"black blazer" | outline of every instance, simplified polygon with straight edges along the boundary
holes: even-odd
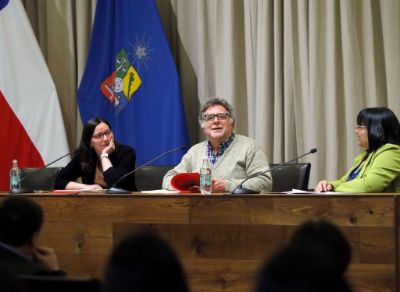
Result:
[[[136,160],[135,150],[129,146],[121,144],[116,144],[116,150],[108,156],[113,166],[103,173],[105,182],[106,182],[108,189],[121,177],[134,169]],[[68,165],[60,170],[54,184],[54,189],[65,189],[66,185],[71,181],[76,181],[80,176],[83,184],[94,184],[95,176],[95,169],[93,169],[89,172],[84,172],[81,167],[79,151],[72,159]],[[131,191],[136,191],[135,176],[133,173],[122,180],[117,186],[118,187]]]

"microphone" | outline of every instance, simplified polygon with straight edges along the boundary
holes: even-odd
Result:
[[[75,150],[66,154],[47,164],[41,168],[34,171],[22,178],[19,182],[20,186],[22,182],[35,175],[36,175],[41,172],[48,167],[60,160],[64,158],[77,152],[79,150]],[[10,193],[14,194],[31,193],[33,192],[33,190],[20,187],[12,187],[10,191]]]
[[[127,173],[118,179],[106,192],[108,194],[130,194],[131,192],[127,190],[120,188],[115,187],[124,179],[128,176],[134,173],[138,170],[146,166],[159,159],[167,154],[177,151],[186,149],[188,145],[181,145],[181,146],[171,149],[161,154],[150,160],[138,167]]]
[[[259,194],[259,192],[250,189],[244,188],[242,186],[246,181],[257,176],[266,174],[266,173],[270,172],[274,169],[275,169],[284,165],[290,164],[290,163],[299,159],[307,155],[312,154],[317,152],[317,148],[312,148],[310,151],[291,160],[277,165],[271,168],[270,168],[263,172],[257,173],[248,177],[241,182],[232,192],[231,194]]]

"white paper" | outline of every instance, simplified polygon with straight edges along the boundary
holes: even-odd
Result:
[[[158,189],[160,190],[155,190],[141,191],[141,193],[154,194],[176,194],[180,192],[175,190],[174,191],[162,189]]]
[[[319,192],[307,191],[296,189],[292,189],[292,191],[285,192],[283,193],[292,194],[324,194],[322,195],[329,194],[338,194],[337,192],[329,191],[323,192]]]

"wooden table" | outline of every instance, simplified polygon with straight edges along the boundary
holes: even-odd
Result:
[[[81,195],[36,195],[29,195],[45,209],[45,223],[41,235],[41,243],[55,248],[62,268],[71,276],[92,276],[101,278],[107,258],[114,244],[128,233],[146,227],[156,229],[173,247],[181,259],[192,291],[251,291],[255,276],[261,264],[287,242],[296,226],[310,219],[321,218],[329,220],[339,226],[350,242],[353,250],[352,261],[347,275],[355,291],[399,291],[399,220],[398,196],[392,194],[312,195],[297,195],[275,194],[237,196],[167,195]]]

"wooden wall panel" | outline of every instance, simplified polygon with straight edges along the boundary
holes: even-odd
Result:
[[[45,213],[45,223],[40,237],[41,243],[55,248],[61,265],[71,276],[88,276],[101,278],[108,257],[113,245],[112,223],[117,222],[143,222],[188,223],[189,203],[187,197],[170,197],[166,200],[160,199],[160,196],[140,196],[125,195],[113,196],[103,195],[55,196],[37,195],[31,197],[43,206]]]
[[[35,195],[30,196],[44,207],[46,220],[41,236],[41,243],[55,248],[59,257],[60,265],[72,276],[87,276],[102,277],[105,264],[114,244],[129,232],[146,227],[155,229],[169,241],[180,257],[186,270],[192,291],[250,291],[254,283],[255,276],[261,264],[289,241],[291,235],[298,225],[310,219],[327,219],[337,224],[345,234],[353,248],[352,261],[348,274],[350,281],[357,291],[398,291],[397,287],[398,263],[400,259],[397,245],[399,241],[397,221],[400,216],[395,203],[396,197],[387,195],[339,195],[331,196],[266,194],[251,196],[212,196],[146,195],[75,195],[71,196]]]
[[[130,221],[141,222],[188,222],[189,202],[187,197],[180,196],[170,197],[166,200],[160,199],[166,196],[149,196],[117,195],[100,195],[48,196],[31,196],[40,203],[45,210],[46,220],[66,222],[71,221],[76,222],[87,221],[108,222]]]
[[[355,292],[361,291],[364,292],[389,292],[396,291],[396,278],[392,276],[395,274],[395,267],[392,265],[385,265],[381,264],[377,265],[365,264],[351,264],[347,273],[349,279]]]
[[[341,226],[393,226],[393,198],[387,197],[383,198],[374,196],[362,197],[327,196],[323,197],[319,196],[299,196],[295,195],[278,197],[265,195],[267,196],[235,197],[230,196],[222,197],[196,197],[191,200],[190,219],[192,223],[216,222],[230,224],[234,223],[241,224],[265,224],[288,225],[298,225],[311,218],[327,219]]]
[[[273,226],[257,225],[251,226],[235,225],[185,224],[147,224],[125,223],[116,223],[113,228],[114,232],[114,241],[117,242],[128,234],[142,230],[150,229],[155,231],[162,235],[167,241],[171,243],[179,255],[184,258],[192,258],[213,259],[215,258],[237,260],[243,259],[248,260],[257,260],[264,259],[267,255],[275,251],[287,243],[285,231],[283,226]]]
[[[269,225],[188,224],[154,224],[132,223],[115,223],[113,229],[115,243],[129,234],[143,230],[150,229],[159,233],[175,250],[183,264],[194,291],[214,291],[222,291],[226,288],[233,289],[240,278],[240,286],[250,287],[254,282],[256,273],[264,261],[269,258],[288,243],[295,226]],[[394,291],[395,280],[394,273],[394,246],[390,244],[389,236],[393,239],[393,232],[391,228],[344,227],[340,227],[352,246],[353,255],[351,268],[353,272],[349,274],[350,282],[357,287],[357,291],[373,291],[380,285],[383,290]],[[246,283],[244,274],[240,274],[240,269],[234,269],[240,266],[242,262],[246,262],[245,272],[248,277]],[[225,271],[226,265],[234,270]],[[201,289],[196,283],[201,279]],[[200,266],[194,266],[192,262],[196,262]],[[364,290],[359,289],[364,286]]]
[[[226,260],[223,262],[218,259],[201,260],[192,258],[184,261],[183,265],[187,275],[188,282],[193,292],[198,291],[216,292],[218,291],[241,292],[245,291],[248,292],[253,291],[254,282],[262,261],[250,260]]]

